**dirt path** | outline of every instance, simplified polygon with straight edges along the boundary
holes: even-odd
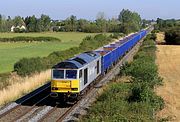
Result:
[[[160,76],[164,78],[163,79],[164,84],[156,89],[158,95],[160,95],[165,101],[165,108],[161,111],[158,114],[159,117],[164,118],[168,117],[171,120],[176,122],[180,122],[180,46],[166,45],[158,45],[157,48],[157,59],[156,61],[158,65],[159,71]]]

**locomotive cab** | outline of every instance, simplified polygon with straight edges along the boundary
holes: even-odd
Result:
[[[77,75],[79,71],[76,69],[52,69],[52,74],[51,89],[52,92],[58,92],[62,93],[64,92],[69,93],[67,92],[75,93],[79,91],[78,89],[79,87],[79,82],[78,77]]]
[[[52,75],[51,86],[51,96],[53,97],[66,99],[73,98],[77,98],[83,94],[83,90],[97,78],[101,73],[101,56],[99,53],[93,52],[85,52],[75,57],[65,61],[57,64],[52,68],[52,72],[51,77]]]
[[[73,96],[77,96],[77,93],[79,93],[79,81],[78,77],[79,71],[78,67],[75,65],[73,61],[65,61],[67,62],[62,62],[53,67],[51,73],[52,71],[51,77],[52,81],[51,79],[51,96],[54,97],[61,97],[65,95],[67,96],[65,97]]]

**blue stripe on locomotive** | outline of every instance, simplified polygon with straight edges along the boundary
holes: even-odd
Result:
[[[106,71],[107,69],[111,67],[111,65],[115,62],[121,57],[129,50],[141,39],[147,34],[147,31],[145,30],[140,31],[137,35],[136,33],[134,36],[134,37],[120,45],[120,46],[111,51],[110,51],[104,55],[102,57],[102,73]],[[123,39],[122,41],[124,41]]]

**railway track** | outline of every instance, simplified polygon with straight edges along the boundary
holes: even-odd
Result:
[[[27,106],[19,105],[17,108],[10,111],[9,112],[7,115],[8,116],[4,116],[0,119],[7,121],[12,121],[13,122],[18,120],[28,113],[35,108],[38,107],[38,103],[39,104],[49,97],[51,95],[49,95],[45,96],[45,97],[41,99],[36,103],[32,106]]]
[[[119,68],[122,64],[129,60],[132,60],[133,55],[136,53],[141,44],[141,42],[139,42],[136,46],[121,59],[117,65],[113,67],[111,71],[110,71],[101,79],[99,81],[96,85],[96,87],[91,87],[81,100],[77,101],[74,105],[66,105],[62,103],[57,104],[56,102],[51,100],[49,96],[50,90],[50,85],[48,85],[44,88],[37,92],[37,90],[34,95],[30,95],[17,101],[18,104],[2,113],[0,110],[0,122],[3,121],[11,121],[9,122],[16,121],[32,121],[45,122],[47,121],[60,122],[64,120],[73,120],[73,115],[78,112],[80,112],[82,108],[88,108],[93,101],[95,100],[99,93],[98,92],[99,88],[105,84],[110,80],[116,75],[118,74]],[[43,113],[44,108],[45,109],[47,108],[47,111]],[[51,106],[50,108],[47,107]]]
[[[31,93],[26,96],[25,96],[20,99],[16,101],[16,105],[12,107],[8,107],[1,110],[0,113],[1,111],[0,117],[0,121],[15,121],[19,119],[25,115],[29,112],[34,109],[46,99],[50,96],[49,93],[49,86],[50,88],[49,84],[46,84],[46,85],[42,87],[37,91]]]
[[[58,122],[62,122],[63,120],[70,111],[71,113],[71,110],[78,104],[74,104],[72,107],[62,108],[58,108],[58,106],[56,106],[53,108],[45,115],[39,120],[37,121],[40,122],[46,122],[51,121]]]
[[[56,104],[56,106],[54,107],[49,111],[39,120],[37,121],[40,122],[47,122],[51,121],[56,122],[62,122],[65,118],[74,108],[78,106],[81,101],[81,100],[75,102],[74,103],[69,105],[67,104],[65,105],[64,103],[60,103]],[[84,93],[84,96],[82,97],[84,97],[90,93],[93,88],[92,86],[85,95]]]

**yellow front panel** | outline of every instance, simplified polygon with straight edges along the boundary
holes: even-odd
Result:
[[[71,88],[71,81],[66,80],[64,81],[58,81],[56,82],[56,86],[62,88]]]
[[[51,89],[51,92],[68,93],[68,92],[77,93],[79,92],[79,80],[52,80],[51,83],[51,88],[57,88],[55,89]],[[73,88],[77,89],[78,90],[73,90]]]

